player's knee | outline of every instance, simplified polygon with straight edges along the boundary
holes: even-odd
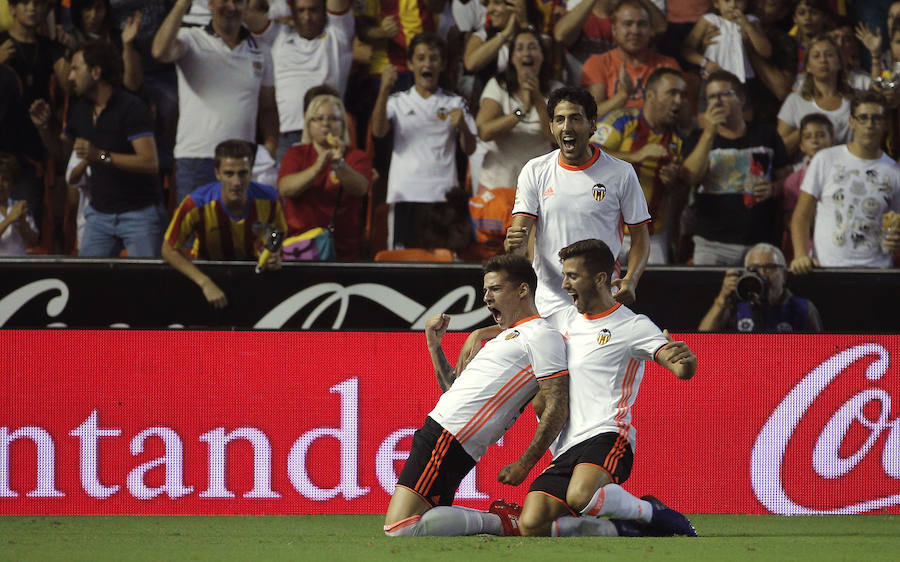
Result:
[[[566,502],[573,511],[580,513],[589,503],[596,490],[589,486],[571,486],[567,491]]]
[[[518,521],[519,530],[522,536],[545,536],[549,535],[549,526],[550,522],[537,510],[523,510]]]
[[[386,520],[383,530],[386,536],[392,537],[413,536],[417,536],[420,525],[421,515],[415,515],[389,524]]]

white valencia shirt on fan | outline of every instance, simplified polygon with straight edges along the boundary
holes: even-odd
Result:
[[[591,159],[582,166],[571,166],[562,162],[559,149],[527,162],[519,175],[513,215],[522,214],[536,218],[536,235],[533,264],[539,280],[535,300],[539,313],[545,317],[573,304],[571,296],[561,288],[563,279],[562,268],[558,255],[559,250],[577,241],[588,239],[600,239],[608,245],[614,257],[619,255],[624,231],[623,222],[631,227],[650,222],[650,216],[645,198],[636,174],[632,165],[609,155],[593,146],[594,153]]]
[[[636,314],[620,302],[607,311],[594,315],[580,315],[572,308],[566,327],[566,339],[570,388],[569,421],[549,449],[555,458],[573,446],[602,433],[613,432],[627,438],[634,451],[636,432],[631,423],[631,412],[644,372],[644,361],[653,361],[660,349],[668,343],[664,335],[647,316]]]
[[[449,114],[453,108],[462,108],[467,128],[474,134],[477,129],[474,121],[463,98],[440,89],[427,98],[423,98],[413,87],[405,91],[392,94],[387,101],[387,117],[393,128],[393,150],[388,179],[386,203],[408,202],[429,203],[444,201],[446,192],[458,186],[455,158],[458,130],[450,123]]]
[[[179,104],[179,117],[174,154],[175,158],[212,158],[216,145],[227,139],[239,139],[255,143],[260,87],[274,85],[272,61],[268,47],[257,42],[245,28],[241,29],[240,44],[233,50],[208,26],[201,28],[180,28],[177,36],[179,53],[176,63]]]
[[[454,436],[468,454],[477,462],[490,445],[498,441],[515,421],[540,388],[537,381],[568,374],[566,347],[562,335],[543,318],[534,316],[521,320],[488,342],[441,397],[429,416]]]

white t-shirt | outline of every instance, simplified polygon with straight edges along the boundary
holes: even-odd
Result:
[[[470,0],[464,4],[458,0],[453,0],[451,5],[453,17],[457,27],[463,33],[475,31],[483,28],[487,12],[486,7],[478,0]]]
[[[551,145],[542,134],[544,127],[541,123],[536,107],[532,107],[529,111],[513,129],[484,144],[487,150],[478,183],[490,189],[501,187],[514,188],[519,174],[525,163],[532,158],[545,154],[551,150]],[[519,99],[512,95],[504,88],[500,86],[496,78],[491,78],[486,85],[481,96],[482,103],[486,98],[496,101],[501,107],[503,115],[508,115],[524,105]],[[561,86],[561,84],[555,83],[551,85],[551,90]]]
[[[537,381],[567,374],[566,347],[561,334],[542,318],[535,316],[520,321],[488,342],[441,397],[429,416],[451,433],[474,460],[479,460],[489,446],[495,443],[515,421],[539,389]]]
[[[742,83],[755,76],[746,53],[743,41],[741,28],[738,24],[713,13],[707,13],[702,18],[719,31],[719,35],[706,47],[704,56],[713,61],[721,67],[735,75]],[[755,15],[747,15],[747,21],[755,23],[759,21]]]
[[[580,240],[595,238],[604,241],[616,257],[620,252],[625,224],[631,227],[650,222],[650,216],[645,198],[633,166],[594,147],[594,157],[581,167],[572,167],[561,162],[559,149],[527,162],[518,179],[515,204],[512,213],[528,215],[536,218],[536,235],[533,264],[538,278],[536,304],[542,316],[548,316],[563,307],[572,305],[572,299],[561,287],[563,276],[558,253],[560,249]]]
[[[800,129],[800,123],[803,117],[812,113],[822,113],[833,123],[835,134],[835,143],[840,144],[848,142],[850,132],[849,128],[850,102],[844,98],[839,109],[832,111],[823,110],[814,100],[805,100],[798,92],[793,92],[787,96],[780,109],[777,118],[796,129]]]
[[[800,189],[818,199],[813,236],[814,255],[823,267],[891,267],[893,257],[882,249],[882,215],[891,210],[900,212],[900,166],[884,153],[879,159],[866,160],[852,154],[846,144],[822,149],[812,158]]]
[[[617,304],[610,309],[597,315],[572,314],[567,328],[566,343],[570,376],[569,385],[569,420],[550,449],[555,458],[573,446],[601,433],[614,432],[627,439],[634,450],[636,432],[631,423],[631,408],[635,401],[644,371],[643,361],[655,359],[657,352],[668,342],[659,328],[646,316],[636,314],[624,305]]]
[[[451,125],[447,116],[452,108],[461,108],[464,112],[464,118],[470,132],[474,135],[477,129],[463,97],[439,89],[427,98],[423,98],[413,87],[408,90],[392,94],[387,101],[387,117],[393,128],[393,150],[388,179],[386,203],[409,202],[429,203],[445,201],[445,192],[458,186],[455,162],[456,146],[458,131]]]
[[[274,85],[271,54],[268,48],[260,44],[243,28],[241,43],[232,51],[209,25],[202,28],[180,28],[177,36],[179,55],[176,65],[178,82],[179,116],[174,154],[175,158],[213,158],[215,146],[226,139],[239,139],[255,142],[260,87]]]
[[[352,44],[355,26],[352,10],[341,14],[329,14],[323,33],[314,39],[305,39],[289,26],[278,22],[273,23],[276,33],[272,46],[272,56],[274,63],[274,74],[281,132],[297,131],[305,128],[303,109],[304,96],[310,88],[326,83],[336,88],[342,98],[345,92],[352,60]]]
[[[25,240],[19,232],[16,223],[11,223],[0,236],[0,256],[15,257],[27,255],[27,245]],[[9,212],[18,201],[11,199],[7,199],[7,213],[0,209],[0,222],[8,216]],[[34,219],[32,217],[30,212],[26,211],[23,216],[27,224],[33,231],[37,231]]]

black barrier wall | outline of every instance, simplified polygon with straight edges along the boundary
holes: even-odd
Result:
[[[481,300],[481,270],[478,264],[329,264],[287,263],[280,271],[255,274],[252,262],[201,262],[197,263],[224,290],[230,305],[219,311],[207,305],[199,288],[170,267],[153,260],[33,259],[0,261],[0,328],[70,327],[75,328],[178,328],[402,331],[423,329],[426,317],[443,311],[454,315],[452,330],[468,330],[491,322]],[[898,270],[853,270],[819,270],[803,278],[789,277],[787,286],[797,295],[809,298],[818,306],[827,332],[896,333],[900,327],[900,299],[898,295]],[[725,269],[698,267],[650,267],[639,283],[635,310],[649,315],[659,326],[677,332],[694,331],[719,290]]]

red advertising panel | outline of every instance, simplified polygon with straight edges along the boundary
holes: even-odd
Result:
[[[440,395],[421,333],[396,333],[55,331],[0,331],[0,514],[292,514],[384,512],[414,433]],[[827,513],[900,512],[900,416],[892,400],[900,396],[897,367],[890,358],[900,356],[900,336],[794,335],[685,335],[700,360],[697,376],[684,382],[654,364],[648,364],[633,415],[638,433],[634,472],[625,487],[637,495],[653,493],[685,512],[806,514]],[[466,479],[456,496],[459,504],[483,508],[496,496],[522,502],[528,486],[512,488],[496,483],[498,469],[516,459],[529,442],[536,422],[530,408]],[[444,342],[448,356],[455,356],[465,335],[449,333]]]

